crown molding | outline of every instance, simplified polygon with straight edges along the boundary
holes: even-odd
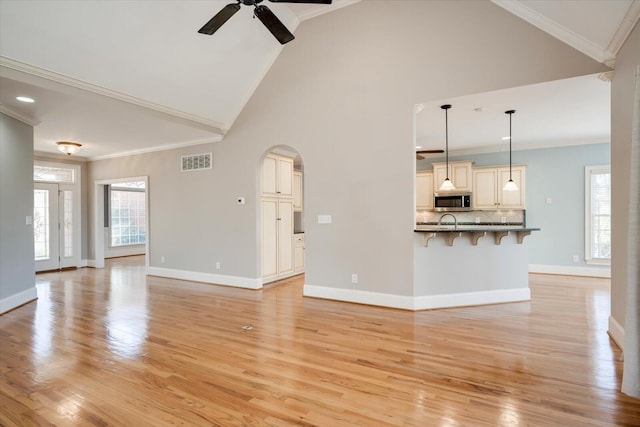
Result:
[[[40,124],[41,122],[33,117],[24,114],[3,105],[0,105],[0,113],[4,114],[22,122],[31,126],[34,127]]]
[[[127,151],[107,155],[99,156],[87,157],[87,160],[92,161],[109,159],[149,153],[193,146],[205,144],[219,142],[224,138],[220,136],[216,138],[209,138],[201,140],[189,141],[172,144],[166,144],[164,145],[151,147],[143,149]]]
[[[567,28],[539,13],[529,8],[516,0],[490,0],[495,4],[542,30],[586,55],[599,62],[612,67],[615,60],[615,54],[605,49]]]
[[[618,28],[612,38],[607,48],[607,51],[612,53],[613,56],[617,55],[619,51],[635,26],[640,19],[640,0],[633,0],[629,7]]]
[[[4,67],[12,70],[41,78],[75,88],[125,102],[159,112],[206,126],[210,130],[221,135],[225,135],[228,129],[225,125],[196,115],[191,114],[162,105],[158,104],[96,85],[58,73],[2,56],[0,56],[0,67]]]

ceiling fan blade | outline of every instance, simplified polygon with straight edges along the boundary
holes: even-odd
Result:
[[[241,9],[239,2],[234,4],[228,4],[221,10],[202,27],[197,33],[211,35],[215,32],[235,14]]]
[[[333,0],[268,0],[275,3],[283,2],[286,3],[302,3],[323,4],[331,4]]]
[[[425,157],[418,154],[416,154],[416,158],[417,160],[421,160],[425,159]]]
[[[282,45],[292,41],[295,37],[273,13],[267,6],[261,5],[255,7],[254,14],[265,26]]]

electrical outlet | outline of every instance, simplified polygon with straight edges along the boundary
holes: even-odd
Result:
[[[573,262],[577,262],[575,263],[579,262],[579,255],[573,255],[572,258]]]
[[[161,263],[165,263],[165,257],[163,256],[161,256],[161,260],[160,258]]]
[[[352,274],[351,279],[352,283],[357,284],[358,282],[358,275],[356,274]]]
[[[215,267],[218,271],[221,267],[221,263],[220,262],[217,262],[215,263]]]
[[[504,216],[502,216],[501,219],[501,223],[503,223],[503,224],[507,222],[507,218]]]
[[[475,217],[475,223],[478,224],[480,223],[480,217]]]

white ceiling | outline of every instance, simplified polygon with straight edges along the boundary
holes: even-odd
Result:
[[[38,0],[25,1],[1,0],[0,5],[0,111],[34,124],[34,150],[54,153],[57,140],[71,140],[84,144],[79,156],[92,159],[178,146],[221,140],[282,49],[280,45],[259,21],[251,18],[251,7],[245,6],[212,36],[198,35],[197,30],[231,0],[128,1]],[[514,125],[522,142],[543,138],[552,141],[598,140],[608,132],[608,92],[603,89],[607,84],[592,78],[580,78],[507,93],[503,91],[467,99],[445,100],[455,105],[450,112],[451,120],[464,120],[464,105],[487,105],[486,122],[492,109],[515,108]],[[609,63],[640,14],[640,0],[548,1],[493,1],[500,6],[557,37],[599,61]],[[333,5],[278,4],[265,2],[292,32],[306,19],[353,4],[357,0],[335,0]],[[548,135],[527,133],[527,112],[535,113],[539,123],[558,123]],[[573,108],[551,108],[571,105],[593,113],[588,129],[569,125],[573,116],[586,117]],[[458,134],[460,144],[478,147],[495,144],[488,132],[475,141]],[[417,123],[420,138],[439,138],[428,133],[428,118],[425,124]],[[37,99],[35,104],[22,104],[15,100],[16,95],[26,95]],[[557,103],[545,106],[544,90],[559,98]],[[418,118],[441,117],[441,110],[429,115],[429,104]],[[496,126],[505,129],[505,117],[498,117]],[[472,128],[468,123],[455,131]],[[477,114],[466,118],[478,121]]]

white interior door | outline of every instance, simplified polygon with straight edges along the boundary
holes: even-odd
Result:
[[[74,226],[73,191],[64,185],[52,183],[34,183],[34,214],[33,218],[35,266],[36,271],[54,270],[76,265],[74,250]]]
[[[46,183],[34,183],[34,214],[33,218],[35,267],[36,271],[54,270],[60,268],[59,249],[59,235],[58,184]]]

